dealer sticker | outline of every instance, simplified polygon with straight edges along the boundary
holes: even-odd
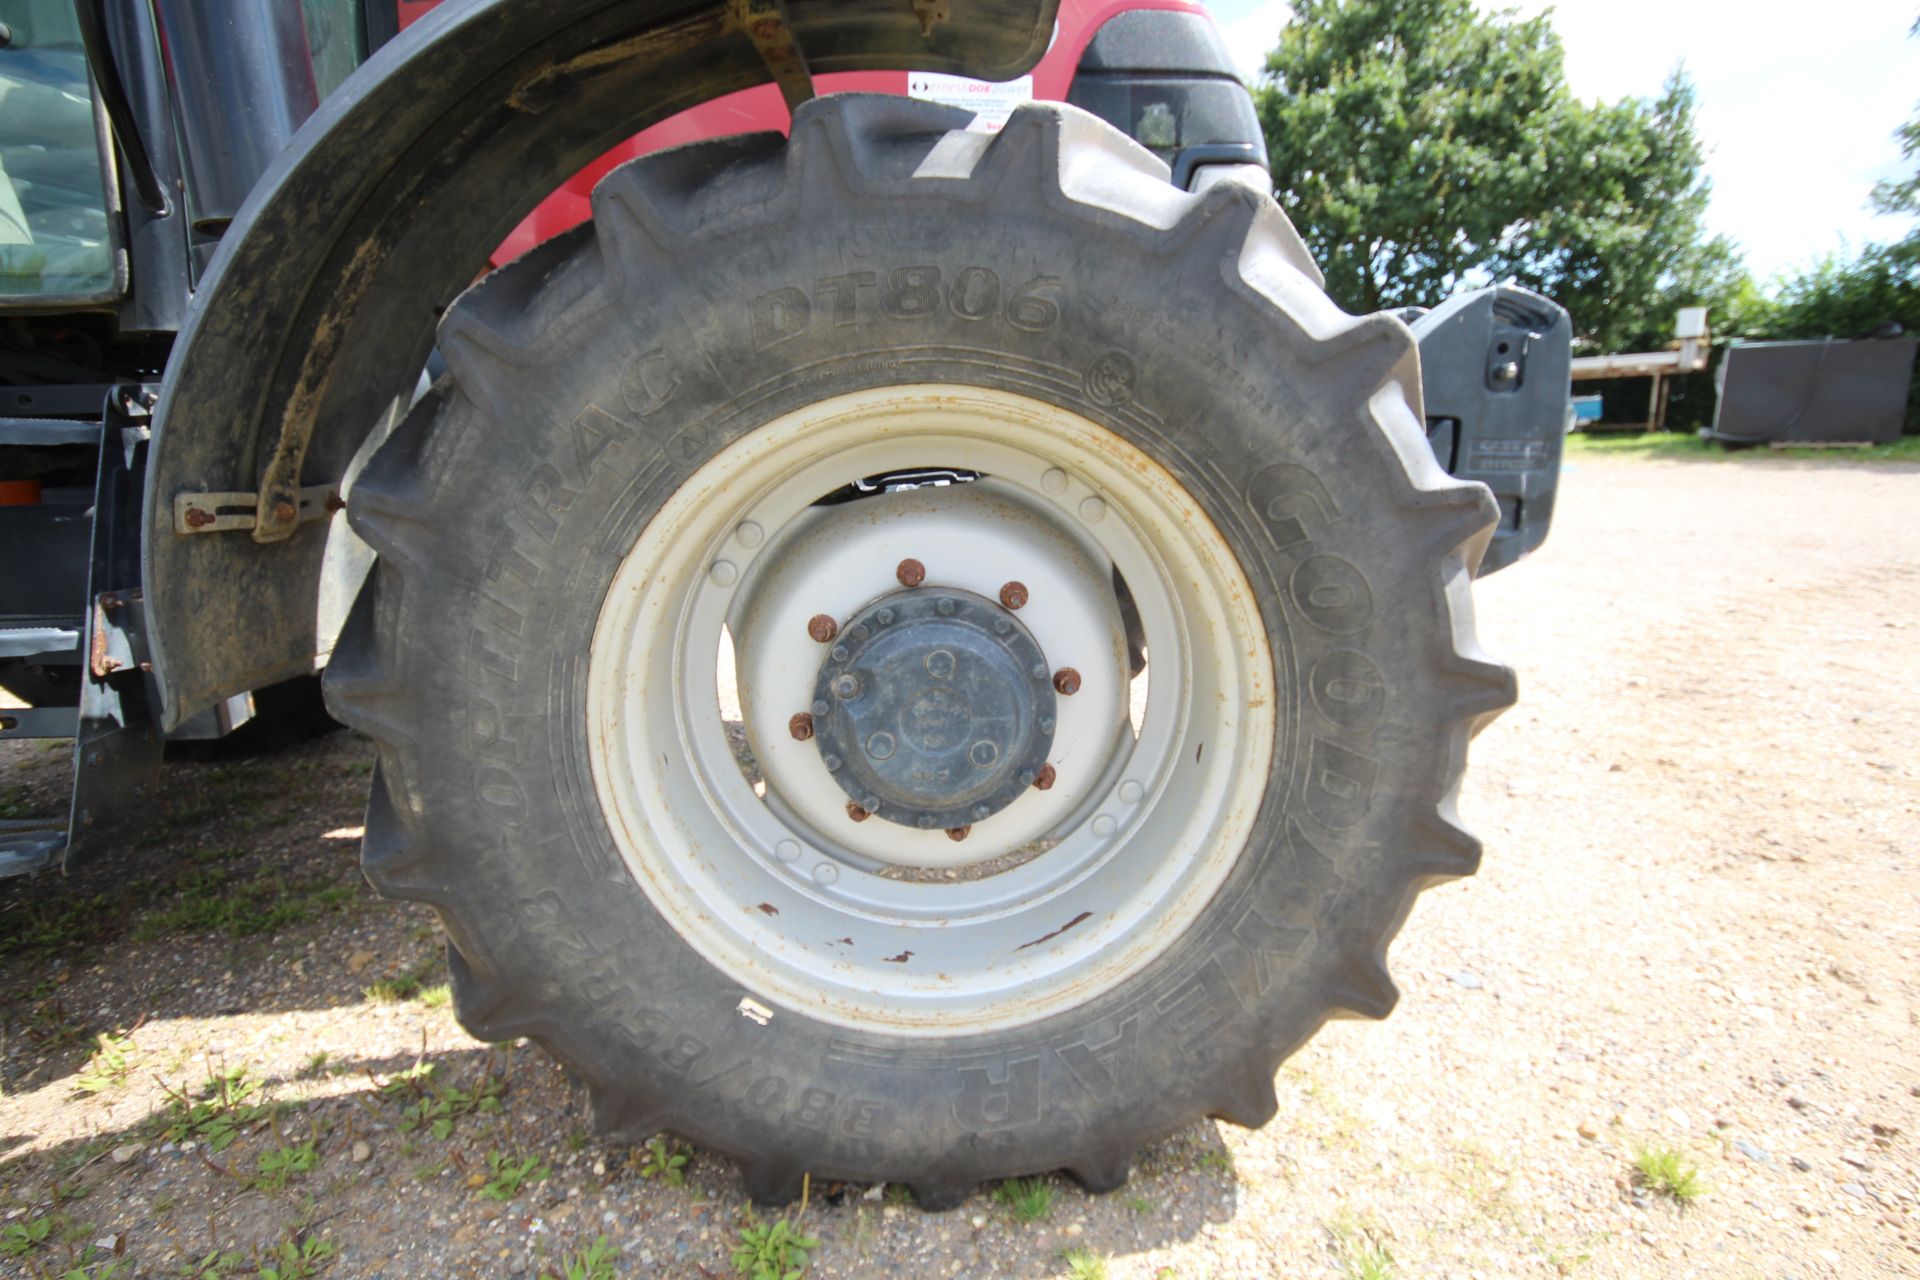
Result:
[[[1033,100],[1033,87],[1031,74],[1004,82],[995,82],[939,73],[913,72],[909,74],[909,93],[911,97],[961,108],[976,113],[969,129],[993,134],[1001,129],[1016,106]]]

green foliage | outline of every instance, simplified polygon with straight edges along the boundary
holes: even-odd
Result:
[[[183,874],[174,886],[178,896],[173,904],[140,923],[133,936],[146,941],[177,932],[220,932],[232,937],[244,937],[272,931],[326,913],[342,911],[352,903],[356,895],[353,886],[322,877],[293,881],[280,874],[262,873],[249,880],[239,880],[222,867]]]
[[[1576,100],[1566,86],[1561,43],[1547,14],[1520,21],[1509,12],[1483,13],[1472,0],[1298,0],[1255,92],[1279,198],[1325,271],[1332,297],[1355,312],[1439,303],[1455,290],[1489,280],[1513,279],[1553,297],[1571,310],[1580,339],[1599,350],[1616,350],[1632,335],[1654,329],[1666,340],[1674,305],[1712,301],[1745,278],[1731,244],[1704,236],[1702,220],[1709,192],[1694,123],[1695,92],[1677,69],[1657,99],[1591,105]]]
[[[82,1093],[96,1094],[124,1087],[137,1060],[137,1052],[130,1037],[123,1033],[101,1033],[96,1038],[96,1049],[83,1073],[77,1078],[75,1088]]]
[[[1913,173],[1903,179],[1887,179],[1876,185],[1873,194],[1874,207],[1882,213],[1920,215],[1920,163]],[[1896,131],[1894,136],[1900,141],[1902,160],[1907,161],[1920,161],[1920,111]],[[1920,18],[1916,18],[1910,34],[1920,38]]]
[[[256,1159],[257,1176],[253,1181],[254,1186],[263,1189],[275,1190],[284,1187],[291,1178],[311,1172],[317,1165],[319,1160],[316,1143],[312,1138],[303,1143],[278,1147],[261,1152]]]
[[[1656,1194],[1665,1195],[1684,1205],[1705,1193],[1706,1188],[1696,1166],[1675,1148],[1653,1146],[1636,1148],[1633,1159],[1635,1182]]]
[[[491,1152],[486,1156],[491,1173],[478,1192],[484,1198],[502,1202],[511,1199],[527,1185],[544,1180],[549,1172],[548,1167],[533,1154],[516,1160],[500,1152]]]
[[[175,1142],[193,1140],[206,1142],[213,1151],[222,1151],[234,1142],[244,1127],[271,1114],[272,1106],[251,1102],[260,1085],[248,1077],[244,1068],[236,1068],[207,1079],[197,1099],[182,1093],[173,1095],[173,1110],[164,1127],[165,1140]]]
[[[337,1246],[330,1242],[310,1237],[298,1242],[284,1241],[271,1251],[258,1270],[257,1280],[310,1280],[332,1261],[337,1253]]]
[[[24,1222],[10,1223],[0,1230],[0,1256],[15,1258],[22,1257],[38,1248],[48,1240],[55,1224],[52,1216],[43,1216]]]
[[[751,1280],[799,1280],[820,1245],[818,1238],[802,1235],[792,1221],[784,1217],[769,1223],[748,1222],[742,1229],[736,1241],[732,1262],[737,1273]]]
[[[470,1091],[453,1086],[441,1086],[433,1082],[435,1068],[422,1062],[417,1064],[392,1078],[382,1088],[382,1095],[391,1098],[411,1097],[418,1099],[403,1110],[398,1126],[403,1133],[423,1129],[436,1139],[445,1139],[451,1135],[459,1118],[472,1114],[497,1114],[500,1110],[505,1084],[488,1073]]]
[[[1008,1207],[1017,1222],[1030,1223],[1042,1220],[1050,1214],[1056,1195],[1056,1187],[1043,1176],[1023,1179],[1014,1179],[1001,1183],[996,1190],[996,1197]]]
[[[646,1155],[639,1171],[643,1179],[658,1179],[666,1185],[677,1187],[686,1186],[684,1170],[689,1161],[689,1154],[676,1142],[657,1136],[649,1141]]]
[[[615,1273],[613,1264],[619,1253],[606,1236],[600,1235],[587,1249],[571,1252],[562,1261],[562,1274],[556,1278],[552,1272],[543,1272],[541,1280],[611,1280]]]

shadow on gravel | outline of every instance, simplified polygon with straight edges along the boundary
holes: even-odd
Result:
[[[738,1238],[755,1220],[732,1162],[666,1135],[638,1147],[593,1136],[584,1096],[536,1046],[480,1046],[457,1028],[447,1004],[441,934],[429,909],[379,900],[358,872],[358,847],[372,745],[345,732],[252,759],[169,761],[151,818],[136,836],[66,872],[0,883],[0,1249],[12,1224],[46,1233],[0,1261],[30,1274],[86,1274],[119,1256],[136,1275],[171,1275],[215,1252],[235,1274],[252,1274],[283,1249],[329,1248],[340,1276],[565,1275],[564,1263],[604,1234],[621,1255],[615,1274],[730,1276]],[[958,1211],[923,1214],[902,1188],[815,1183],[802,1226],[823,1243],[811,1275],[1058,1276],[1075,1250],[1118,1259],[1183,1243],[1234,1217],[1243,1191],[1219,1129],[1204,1122],[1144,1149],[1127,1188],[1094,1198],[1057,1175],[982,1186]],[[66,783],[64,757],[29,744],[0,744],[0,799],[13,805],[58,797]]]

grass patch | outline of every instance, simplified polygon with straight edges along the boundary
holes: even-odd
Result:
[[[1692,461],[1709,462],[1743,458],[1778,458],[1833,462],[1858,462],[1863,461],[1920,463],[1920,435],[1906,435],[1891,443],[1857,448],[1807,448],[1803,447],[1732,449],[1689,433],[1578,432],[1566,437],[1566,458],[1577,461],[1583,458],[1642,458],[1669,461]]]
[[[1677,1148],[1651,1146],[1636,1148],[1633,1158],[1635,1183],[1656,1194],[1668,1196],[1681,1205],[1689,1203],[1705,1193],[1706,1187],[1697,1167]]]
[[[147,941],[175,933],[223,933],[231,937],[244,937],[269,932],[325,914],[345,911],[358,895],[352,884],[325,878],[289,880],[269,871],[243,881],[222,867],[185,873],[175,884],[176,902],[142,921],[133,933],[136,940]]]
[[[1066,1267],[1065,1275],[1068,1280],[1108,1280],[1108,1262],[1104,1256],[1083,1248],[1066,1250],[1061,1257]]]
[[[1327,1225],[1343,1275],[1348,1280],[1390,1280],[1394,1273],[1395,1258],[1385,1244],[1377,1227],[1344,1212]]]
[[[403,1110],[398,1126],[404,1134],[423,1129],[434,1138],[443,1140],[450,1136],[459,1118],[474,1114],[498,1114],[502,1106],[500,1099],[505,1091],[504,1082],[494,1077],[489,1070],[471,1090],[434,1083],[435,1069],[431,1064],[417,1063],[414,1067],[391,1078],[381,1089],[382,1096],[391,1099],[414,1099]]]
[[[1009,1180],[1000,1184],[995,1193],[997,1199],[1007,1206],[1015,1220],[1022,1223],[1031,1223],[1043,1220],[1050,1215],[1056,1196],[1056,1188],[1050,1181],[1042,1177]]]
[[[336,1244],[313,1237],[297,1241],[292,1240],[284,1241],[266,1255],[257,1273],[258,1280],[311,1280],[333,1261],[338,1251]]]

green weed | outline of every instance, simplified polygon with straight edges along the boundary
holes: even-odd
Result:
[[[510,1200],[522,1190],[524,1186],[544,1180],[550,1171],[536,1156],[527,1156],[517,1160],[498,1152],[492,1152],[486,1155],[491,1174],[479,1189],[479,1194],[484,1198],[500,1201]]]
[[[657,1178],[665,1185],[680,1187],[687,1185],[684,1170],[690,1160],[686,1150],[676,1141],[657,1136],[648,1143],[647,1152],[639,1171],[641,1178],[651,1180]]]
[[[1635,1182],[1656,1194],[1665,1195],[1684,1205],[1704,1194],[1706,1187],[1697,1168],[1677,1148],[1657,1147],[1637,1147],[1633,1158]]]
[[[227,1280],[228,1269],[239,1268],[245,1266],[245,1257],[238,1250],[222,1250],[217,1248],[183,1266],[175,1273],[183,1280]]]
[[[261,1189],[276,1190],[285,1186],[292,1178],[309,1173],[317,1166],[319,1159],[315,1140],[310,1139],[302,1144],[282,1146],[261,1152],[256,1159],[257,1175],[253,1181],[254,1186]]]
[[[404,1109],[398,1126],[403,1133],[423,1129],[434,1138],[444,1140],[452,1133],[459,1118],[473,1114],[494,1114],[500,1111],[504,1084],[489,1075],[483,1078],[471,1091],[452,1086],[427,1086],[414,1104]],[[383,1091],[391,1095],[396,1083],[400,1082],[411,1088],[421,1076],[404,1081],[390,1081]]]
[[[750,1280],[796,1280],[803,1275],[820,1243],[817,1238],[801,1234],[790,1219],[783,1217],[770,1223],[747,1222],[737,1238],[732,1256],[734,1271]]]
[[[1056,1187],[1045,1177],[1006,1180],[995,1190],[996,1197],[1008,1207],[1017,1222],[1030,1223],[1045,1219],[1050,1213],[1056,1196]]]
[[[96,1049],[83,1072],[76,1081],[75,1088],[82,1093],[97,1094],[124,1087],[137,1061],[137,1052],[129,1034],[116,1033],[100,1033],[96,1038]]]
[[[173,1110],[164,1127],[164,1139],[171,1142],[205,1141],[214,1152],[223,1150],[235,1141],[245,1127],[270,1115],[273,1109],[271,1105],[252,1101],[260,1085],[248,1077],[244,1068],[237,1068],[209,1078],[202,1087],[200,1098],[193,1098],[183,1093],[172,1093]]]
[[[422,989],[419,994],[420,1002],[430,1008],[443,1009],[451,1006],[451,992],[449,983],[439,983]]]
[[[267,1255],[257,1273],[257,1280],[310,1280],[334,1260],[338,1250],[335,1244],[311,1236],[298,1242],[284,1241]]]
[[[619,1253],[606,1236],[600,1235],[587,1249],[570,1252],[561,1262],[562,1272],[558,1275],[543,1271],[541,1280],[612,1280],[614,1273],[613,1264]]]
[[[1333,1238],[1344,1275],[1348,1280],[1391,1280],[1395,1259],[1381,1239],[1377,1228],[1343,1213],[1327,1226]]]
[[[15,1258],[21,1257],[37,1249],[47,1241],[52,1233],[55,1223],[51,1216],[42,1216],[29,1221],[10,1223],[0,1230],[0,1256]]]
[[[1066,1280],[1108,1280],[1108,1262],[1104,1256],[1083,1248],[1074,1248],[1063,1253],[1062,1258],[1066,1265]]]
[[[174,887],[179,900],[141,922],[133,934],[137,940],[152,940],[173,933],[222,933],[235,938],[270,932],[327,913],[342,911],[357,897],[353,886],[322,877],[293,881],[267,871],[247,880],[239,880],[227,869],[217,867],[180,876]]]

